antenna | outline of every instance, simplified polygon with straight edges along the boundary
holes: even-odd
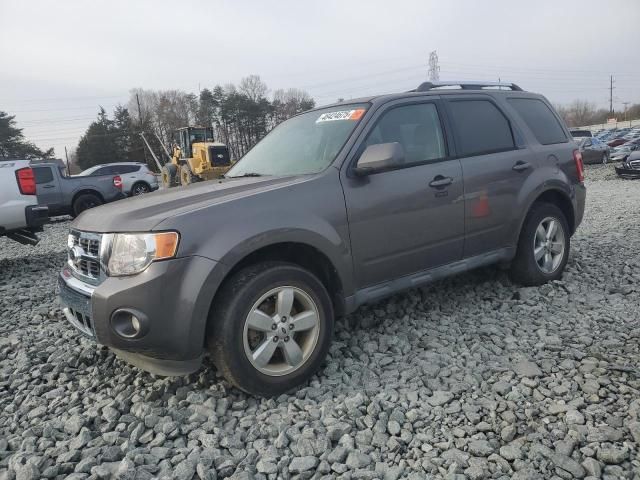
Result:
[[[439,81],[439,74],[440,68],[438,64],[438,56],[435,50],[430,53],[429,57],[429,61],[428,78],[430,82]]]

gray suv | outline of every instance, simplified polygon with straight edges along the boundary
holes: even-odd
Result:
[[[413,91],[348,101],[302,113],[280,124],[250,151],[222,179],[154,193],[89,210],[73,222],[68,241],[68,261],[58,279],[66,319],[86,335],[114,350],[120,357],[145,370],[162,375],[183,375],[198,370],[206,352],[229,382],[250,393],[272,396],[289,390],[308,380],[323,362],[330,345],[335,319],[354,311],[358,306],[447,276],[494,263],[509,264],[513,280],[524,285],[537,285],[560,277],[569,256],[570,239],[582,220],[586,193],[581,155],[564,123],[543,96],[523,91],[516,84],[456,83],[422,84]]]

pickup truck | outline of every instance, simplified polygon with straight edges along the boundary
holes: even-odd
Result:
[[[114,175],[81,177],[77,176],[72,177],[67,175],[62,165],[53,162],[45,163],[32,163],[38,197],[40,204],[48,206],[50,215],[71,215],[75,217],[87,209],[118,200],[126,197],[122,191],[122,181],[120,176]]]
[[[39,240],[35,233],[42,230],[42,226],[48,217],[47,206],[39,206],[34,175],[28,160],[0,160],[0,236],[5,236],[20,243],[35,245]]]

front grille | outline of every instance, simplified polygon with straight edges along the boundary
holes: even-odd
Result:
[[[64,312],[70,322],[79,330],[86,335],[90,337],[94,337],[94,334],[91,317],[88,314],[84,314],[78,311],[71,308],[67,308],[65,312]]]
[[[634,169],[640,169],[640,160],[633,160],[629,162],[630,167]]]
[[[102,235],[94,233],[72,230],[69,235],[68,246],[68,264],[79,279],[90,281],[90,283],[97,283],[101,278],[100,250]]]

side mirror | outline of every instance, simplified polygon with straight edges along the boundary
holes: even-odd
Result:
[[[387,143],[371,145],[367,147],[360,157],[354,171],[356,175],[363,176],[377,172],[382,170],[386,170],[398,167],[404,164],[405,158],[403,147],[396,141],[391,143]]]

